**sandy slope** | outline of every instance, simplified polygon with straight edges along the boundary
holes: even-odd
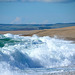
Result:
[[[25,36],[32,36],[33,34],[37,34],[39,36],[51,36],[52,37],[56,35],[56,36],[60,38],[64,38],[70,40],[74,40],[75,42],[75,26],[70,27],[60,28],[55,29],[51,29],[39,30],[25,31],[0,31],[0,34],[10,33],[15,34],[23,34]]]
[[[60,38],[65,38],[66,39],[75,41],[75,26],[71,26],[73,27],[68,27],[55,29],[51,29],[39,30],[25,31],[0,31],[0,34],[10,33],[15,34],[23,34],[23,36],[32,36],[33,34],[37,34],[39,36],[49,36],[54,37],[54,35],[58,36]],[[46,73],[42,75],[75,75],[75,71],[70,71],[68,72],[67,70],[66,72],[52,73]]]

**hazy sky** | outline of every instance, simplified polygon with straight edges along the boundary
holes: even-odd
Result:
[[[7,24],[38,24],[36,23],[41,24],[47,24],[51,23],[49,24],[58,23],[64,23],[75,22],[75,0],[0,0],[0,24],[4,23]]]

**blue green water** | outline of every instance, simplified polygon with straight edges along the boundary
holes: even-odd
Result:
[[[63,40],[55,38],[52,38],[48,36],[41,37],[35,36],[37,35],[29,36],[25,36],[25,37],[23,36],[15,35],[8,33],[6,34],[4,34],[0,35],[0,75],[15,75],[13,74],[18,75],[40,75],[57,72],[74,71],[75,71],[75,44],[70,41]],[[69,67],[64,67],[67,66]]]
[[[0,31],[12,31],[25,30],[37,30],[50,29],[59,28],[66,27],[75,26],[75,23],[58,23],[56,24],[0,24]]]

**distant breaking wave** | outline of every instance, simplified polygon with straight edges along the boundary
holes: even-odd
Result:
[[[39,37],[35,35],[31,36],[33,37],[29,36],[25,36],[25,37],[23,36],[15,35],[8,33],[9,34],[0,35],[0,74],[3,75],[14,75],[14,72],[12,71],[17,70],[19,71],[15,71],[15,75],[28,75],[24,73],[24,72],[20,74],[20,71],[24,71],[25,69],[40,68],[50,68],[57,67],[66,66],[75,65],[75,44],[72,44],[71,41],[67,41],[54,38],[48,37],[50,36]]]

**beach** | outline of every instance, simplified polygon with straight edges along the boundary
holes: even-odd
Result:
[[[0,35],[1,39],[0,40],[1,43],[0,44],[1,54],[0,52],[1,57],[0,58],[1,58],[0,62],[1,60],[0,66],[2,70],[0,71],[1,73],[1,75],[6,75],[5,73],[7,72],[8,74],[9,75],[12,73],[13,73],[12,75],[16,72],[16,75],[18,75],[18,73],[23,75],[27,74],[28,75],[40,75],[38,74],[43,75],[75,75],[75,62],[74,64],[75,59],[74,59],[75,57],[74,52],[75,54],[75,26],[71,26],[73,27],[68,27],[53,29],[36,30],[26,31],[0,31],[0,34],[4,34],[5,35]],[[14,70],[16,66],[17,70],[14,71]],[[74,44],[70,42],[71,40],[72,42],[73,40]],[[5,69],[2,67],[5,66]],[[11,67],[12,67],[12,69],[8,68]],[[51,38],[54,37],[56,38]],[[25,69],[28,68],[30,69]],[[40,63],[41,61],[41,65]],[[4,74],[3,73],[4,70]],[[34,35],[35,34],[37,35]],[[68,41],[65,41],[66,40]],[[3,63],[4,62],[6,63]]]
[[[0,31],[0,34],[7,34],[5,33],[18,34],[24,36],[31,36],[35,34],[39,36],[47,36],[54,37],[54,36],[58,38],[63,39],[75,41],[75,26],[71,26],[73,27],[67,27],[54,29],[50,29],[38,30],[24,31]]]

